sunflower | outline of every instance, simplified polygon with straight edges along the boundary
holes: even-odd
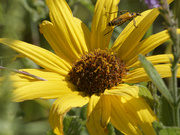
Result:
[[[86,125],[89,133],[94,135],[97,134],[107,134],[107,125],[110,121],[118,130],[125,134],[155,134],[152,124],[157,118],[146,102],[139,96],[139,89],[137,85],[131,86],[126,83],[136,83],[149,81],[148,77],[138,60],[138,54],[145,54],[152,50],[170,38],[166,30],[151,36],[141,41],[144,34],[159,14],[157,9],[148,10],[144,12],[139,16],[135,18],[137,27],[136,29],[131,21],[126,27],[115,41],[111,49],[107,49],[108,47],[112,32],[105,36],[103,35],[113,28],[106,25],[115,17],[115,14],[107,14],[107,12],[113,12],[118,10],[117,6],[120,0],[97,0],[93,18],[91,31],[77,18],[73,17],[72,13],[65,0],[46,0],[50,13],[49,13],[51,21],[43,21],[40,27],[40,31],[44,36],[54,50],[55,54],[49,51],[22,41],[3,38],[0,39],[0,42],[31,59],[44,69],[24,69],[22,70],[42,78],[47,81],[39,80],[35,78],[21,74],[17,74],[11,75],[15,87],[13,100],[17,102],[39,98],[44,99],[56,99],[50,111],[49,120],[55,134],[63,134],[63,116],[72,108],[77,107],[81,107],[88,104],[87,115],[87,121]],[[146,58],[152,62],[162,78],[171,77],[170,64],[169,58],[173,55],[163,54],[161,55],[150,56]],[[178,70],[178,78],[180,73]]]

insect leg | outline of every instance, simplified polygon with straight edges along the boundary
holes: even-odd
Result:
[[[135,19],[133,17],[133,25],[137,28]]]
[[[115,29],[111,29],[110,31],[105,34],[104,35],[104,36],[111,32],[111,31]]]
[[[104,35],[104,36],[108,34],[117,27],[121,25],[116,25],[115,27],[105,34]]]
[[[129,22],[133,20],[133,24],[137,29],[136,23],[134,17],[130,19],[129,18]]]

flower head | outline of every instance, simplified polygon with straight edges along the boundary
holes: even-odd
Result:
[[[158,9],[149,10],[145,11],[139,16],[135,18],[137,29],[131,21],[116,40],[110,50],[106,49],[108,47],[112,32],[104,36],[112,27],[107,26],[108,22],[115,18],[115,14],[107,14],[105,13],[117,11],[119,0],[98,0],[96,4],[94,14],[91,31],[78,19],[73,16],[71,11],[65,0],[45,0],[50,10],[50,16],[51,22],[45,20],[40,26],[40,31],[55,51],[55,54],[44,49],[18,40],[0,39],[0,42],[5,44],[34,61],[45,69],[22,69],[25,71],[48,80],[46,81],[41,81],[31,77],[21,74],[16,74],[11,76],[14,81],[15,90],[14,91],[14,101],[21,101],[39,98],[48,99],[56,99],[51,109],[49,119],[51,126],[56,134],[63,134],[63,117],[72,107],[81,107],[88,103],[87,118],[87,127],[90,134],[103,134],[107,133],[106,126],[110,122],[119,130],[126,134],[155,134],[151,123],[157,118],[146,102],[139,97],[139,88],[136,86],[131,86],[124,83],[136,83],[150,80],[138,61],[138,54],[145,54],[152,50],[170,38],[166,30],[151,36],[145,40],[141,40],[146,31],[159,14]],[[171,55],[156,55],[147,57],[155,66],[162,78],[171,76],[169,63]],[[180,75],[178,71],[178,76]]]
[[[122,79],[126,74],[127,70],[125,66],[125,64],[121,59],[111,52],[107,50],[103,50],[97,49],[92,52],[85,54],[81,57],[73,64],[72,69],[69,74],[70,75],[70,79],[73,83],[73,84],[77,85],[79,91],[83,91],[87,94],[91,96],[91,95],[99,93],[104,93],[105,90],[110,88],[118,84],[122,83]]]

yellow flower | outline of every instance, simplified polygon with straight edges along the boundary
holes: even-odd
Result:
[[[40,31],[44,36],[54,50],[55,54],[44,49],[21,41],[1,38],[0,42],[10,47],[29,58],[45,69],[22,69],[27,72],[47,80],[48,81],[41,81],[26,75],[20,74],[12,75],[15,87],[13,100],[17,102],[39,98],[46,99],[57,99],[53,104],[50,113],[49,120],[53,129],[56,134],[63,134],[63,117],[71,108],[85,106],[88,102],[87,119],[87,126],[89,133],[93,135],[98,134],[104,135],[107,131],[106,126],[110,122],[119,130],[123,133],[128,135],[139,134],[155,134],[154,130],[152,127],[152,122],[157,119],[155,115],[145,101],[138,96],[139,90],[138,86],[130,86],[123,83],[136,83],[150,80],[144,70],[140,65],[138,61],[138,54],[145,54],[152,50],[170,38],[166,30],[151,36],[146,39],[141,41],[142,37],[158,15],[159,13],[157,9],[149,10],[145,11],[139,16],[135,18],[138,28],[135,28],[132,21],[126,27],[113,44],[112,48],[113,52],[104,49],[108,47],[112,32],[104,36],[112,27],[107,26],[107,23],[117,16],[114,14],[107,14],[107,12],[113,12],[118,10],[119,0],[98,0],[96,4],[94,14],[91,31],[78,19],[73,16],[71,11],[65,0],[46,0],[48,6],[50,11],[50,16],[51,22],[45,20],[40,26]],[[155,66],[162,78],[171,77],[169,58],[173,55],[156,55],[147,57]],[[178,69],[178,78],[180,74]]]

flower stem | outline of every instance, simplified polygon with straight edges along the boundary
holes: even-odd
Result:
[[[179,126],[179,114],[178,99],[178,95],[177,78],[177,74],[178,64],[180,56],[179,38],[177,34],[177,23],[178,25],[177,19],[175,22],[172,11],[169,10],[169,6],[168,5],[167,0],[159,0],[160,4],[162,7],[163,8],[159,8],[159,10],[161,14],[164,18],[165,20],[165,24],[167,28],[169,34],[173,44],[172,47],[172,51],[174,58],[174,60],[171,60],[171,64],[172,64],[171,68],[172,76],[172,88],[173,104],[172,102],[173,116],[174,126]]]
[[[6,69],[14,72],[28,76],[29,76],[42,81],[47,81],[47,80],[42,78],[29,73],[25,71],[21,71],[16,69],[7,68],[7,67],[0,66],[0,69]]]

